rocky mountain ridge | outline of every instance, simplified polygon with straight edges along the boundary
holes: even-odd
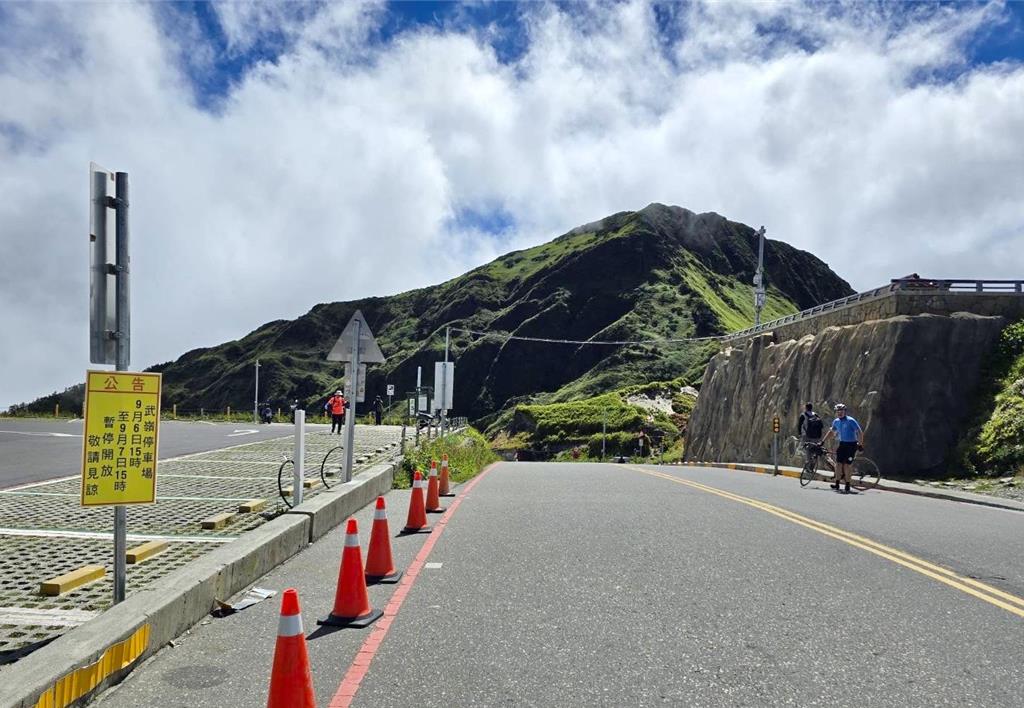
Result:
[[[454,331],[451,351],[456,364],[455,413],[479,420],[514,402],[539,397],[546,401],[572,400],[633,384],[681,377],[697,382],[716,347],[702,342],[669,347],[547,344],[507,339],[507,335],[582,340],[638,340],[709,336],[750,326],[754,317],[750,283],[757,263],[757,234],[752,228],[712,213],[698,214],[683,208],[652,204],[639,211],[618,213],[572,230],[550,242],[508,254],[439,285],[384,297],[320,304],[296,319],[270,322],[238,340],[185,353],[179,359],[152,368],[164,374],[164,404],[183,410],[245,409],[252,406],[252,362],[261,362],[261,389],[271,401],[286,402],[296,398],[311,404],[339,386],[342,367],[324,361],[327,352],[354,311],[361,310],[389,361],[369,368],[367,387],[368,401],[394,382],[399,398],[414,386],[417,366],[422,366],[427,380],[443,354],[445,326],[490,334],[483,336]],[[763,318],[770,319],[852,293],[850,286],[813,255],[768,238],[764,257],[769,296]]]

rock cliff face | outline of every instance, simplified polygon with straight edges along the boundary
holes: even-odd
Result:
[[[768,333],[714,356],[706,371],[700,395],[689,425],[687,460],[771,462],[772,416],[779,415],[782,421],[780,441],[793,434],[804,403],[810,400],[829,425],[834,404],[842,401],[866,431],[867,453],[888,477],[914,477],[939,470],[957,439],[979,380],[981,365],[1004,325],[1003,318],[957,313],[947,317],[932,315],[901,316],[842,327],[828,327],[818,334],[776,343]],[[794,464],[780,453],[780,464]]]

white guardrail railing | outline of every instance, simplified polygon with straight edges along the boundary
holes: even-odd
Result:
[[[720,341],[731,341],[762,332],[769,331],[783,325],[815,317],[823,313],[851,305],[884,297],[895,291],[935,291],[959,293],[983,293],[1024,294],[1024,280],[972,280],[950,279],[929,279],[913,277],[893,279],[890,284],[825,303],[760,325],[722,336]]]

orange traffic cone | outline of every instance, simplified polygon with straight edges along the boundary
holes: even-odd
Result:
[[[315,698],[297,592],[295,589],[288,589],[283,592],[278,631],[273,662],[269,694],[267,708],[315,708]]]
[[[429,475],[428,490],[426,501],[426,513],[442,513],[446,510],[440,506],[439,497],[439,485],[436,461],[432,461]]]
[[[413,486],[407,518],[407,522],[400,535],[426,532],[430,532],[430,528],[427,524],[426,519],[424,494],[423,490],[424,484],[421,473],[418,469],[414,475]]]
[[[378,496],[367,556],[365,572],[367,583],[397,583],[402,575],[402,571],[397,571],[394,565],[390,543],[388,523],[386,513],[384,496]]]
[[[439,495],[442,497],[452,497],[456,496],[449,488],[449,459],[447,453],[442,454],[439,489]]]
[[[364,628],[382,616],[382,612],[371,608],[367,592],[356,520],[350,518],[347,523],[346,535],[333,610],[326,619],[318,620],[318,624],[331,626]]]

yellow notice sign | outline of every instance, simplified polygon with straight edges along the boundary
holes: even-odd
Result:
[[[161,374],[103,371],[87,371],[81,500],[83,506],[153,503],[156,497],[157,446],[160,414]]]

